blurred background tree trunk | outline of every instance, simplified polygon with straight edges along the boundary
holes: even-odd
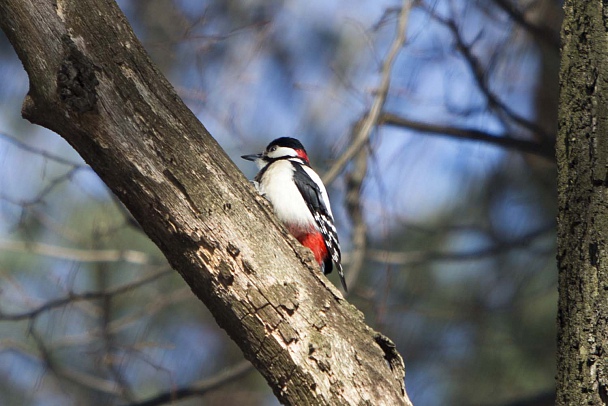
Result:
[[[559,212],[558,217],[558,259],[559,273],[557,399],[559,405],[608,404],[608,251],[606,247],[608,240],[608,36],[604,1],[594,0],[589,2],[567,1],[565,5],[561,76],[560,84],[559,131],[557,143]]]

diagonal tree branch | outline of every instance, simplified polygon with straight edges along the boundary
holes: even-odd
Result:
[[[22,61],[30,79],[30,89],[22,109],[24,117],[63,136],[128,208],[147,235],[157,244],[172,266],[181,275],[251,362],[263,375],[280,401],[288,405],[357,405],[362,404],[411,405],[405,391],[403,361],[390,340],[366,326],[360,313],[345,301],[339,292],[320,272],[309,251],[301,247],[277,221],[268,207],[150,61],[116,3],[109,0],[1,0],[0,5],[0,24]]]

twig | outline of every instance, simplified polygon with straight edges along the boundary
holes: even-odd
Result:
[[[432,252],[426,251],[400,252],[381,250],[369,250],[368,253],[369,258],[378,262],[399,265],[409,265],[423,263],[429,261],[462,261],[480,259],[491,257],[512,249],[519,248],[529,248],[529,244],[535,240],[548,232],[552,232],[555,228],[555,224],[552,223],[531,232],[515,240],[502,243],[489,247],[467,252]]]
[[[515,123],[525,128],[538,135],[543,139],[548,140],[556,138],[548,133],[536,123],[522,116],[501,100],[499,96],[492,91],[488,83],[487,74],[481,62],[475,55],[472,50],[472,46],[466,43],[461,35],[457,25],[453,20],[444,18],[435,14],[432,10],[428,10],[432,18],[442,24],[450,30],[454,37],[456,49],[460,52],[468,66],[479,89],[485,96],[490,109],[497,110],[503,113]]]
[[[494,0],[495,4],[506,13],[507,13],[512,20],[520,25],[531,34],[537,38],[547,43],[557,52],[559,52],[560,44],[559,31],[551,29],[548,25],[537,25],[528,21],[524,13],[518,9],[517,3],[506,0]]]
[[[346,205],[349,216],[353,225],[351,238],[352,246],[347,276],[347,286],[351,286],[351,291],[357,280],[365,258],[367,246],[367,228],[363,214],[361,198],[362,185],[367,173],[368,149],[362,148],[355,157],[353,168],[346,176],[347,181],[346,184],[347,191],[346,196]]]
[[[122,399],[131,402],[135,397],[128,381],[115,361],[116,347],[115,340],[115,336],[109,327],[113,316],[113,300],[114,296],[105,294],[100,298],[102,311],[99,320],[101,335],[101,339],[103,343],[103,355],[104,363],[108,370],[110,375],[116,383]],[[96,263],[94,272],[100,293],[107,293],[109,282],[108,267],[106,263]],[[99,242],[99,239],[97,235],[94,239],[96,246]]]
[[[379,88],[377,89],[376,96],[369,111],[363,119],[358,131],[354,137],[349,148],[339,157],[323,177],[324,184],[332,183],[338,175],[349,161],[358,153],[368,140],[373,129],[376,126],[386,100],[389,88],[393,64],[406,39],[406,31],[408,18],[412,5],[412,1],[408,0],[404,0],[399,15],[397,27],[397,31],[381,70],[381,80]]]
[[[45,345],[42,339],[32,326],[29,331],[30,336],[34,339],[41,356],[41,360],[46,367],[53,372],[57,379],[64,379],[73,383],[101,392],[117,395],[119,394],[114,382],[110,381],[88,374],[83,371],[78,371],[78,372],[59,367],[53,359],[51,354]]]
[[[0,137],[17,147],[25,151],[38,155],[42,157],[56,162],[65,165],[71,166],[74,168],[82,169],[85,168],[90,169],[90,167],[83,163],[76,163],[54,154],[48,152],[48,151],[28,145],[0,130]]]
[[[0,250],[27,253],[31,253],[70,261],[85,262],[126,262],[141,265],[149,264],[151,260],[150,256],[143,252],[131,250],[90,250],[71,248],[52,245],[43,243],[20,241],[0,240]]]
[[[507,134],[503,134],[495,135],[474,129],[466,128],[461,128],[425,123],[412,120],[390,113],[383,113],[378,122],[382,124],[408,128],[416,131],[439,136],[447,136],[459,139],[481,141],[503,147],[517,150],[522,152],[534,154],[555,162],[555,153],[553,145],[549,143],[531,141],[512,137]]]
[[[127,404],[127,406],[154,406],[161,405],[187,398],[197,396],[202,396],[210,392],[236,380],[242,377],[248,373],[254,370],[252,364],[247,361],[242,362],[230,368],[225,370],[210,378],[197,382],[190,386],[167,392],[157,395],[149,399],[134,403]]]
[[[171,270],[165,269],[140,280],[127,284],[118,287],[104,292],[87,292],[78,294],[72,293],[65,297],[49,301],[38,307],[29,311],[21,313],[7,314],[0,311],[0,320],[18,321],[20,320],[33,319],[43,312],[59,307],[63,306],[76,301],[90,300],[99,299],[108,296],[112,296],[128,292],[136,288],[151,282],[163,276],[172,274]]]

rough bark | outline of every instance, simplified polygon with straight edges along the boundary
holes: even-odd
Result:
[[[30,89],[23,106],[24,117],[61,135],[75,148],[126,206],[174,267],[266,379],[281,402],[292,405],[355,404],[391,405],[410,404],[404,388],[404,368],[402,359],[390,341],[365,325],[361,313],[345,301],[335,287],[322,276],[308,253],[280,227],[266,205],[152,64],[122,13],[112,0],[0,0],[0,24],[22,61],[30,79]]]
[[[568,0],[565,5],[565,16],[562,34],[562,63],[560,77],[559,133],[557,143],[559,212],[558,225],[559,306],[558,314],[557,405],[599,405],[608,403],[608,250],[606,245],[608,238],[608,13],[602,0],[578,1]]]

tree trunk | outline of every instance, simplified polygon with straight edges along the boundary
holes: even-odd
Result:
[[[558,227],[559,304],[558,316],[557,405],[595,405],[608,404],[608,250],[606,245],[608,237],[608,18],[602,0],[578,1],[568,0],[565,5],[565,15],[562,36],[563,43],[560,85],[559,133],[557,143],[559,212]]]
[[[23,116],[58,133],[74,147],[125,205],[199,298],[206,304],[217,320],[266,379],[281,402],[292,405],[388,405],[411,404],[405,392],[403,362],[390,340],[367,327],[360,312],[346,302],[335,288],[321,274],[311,255],[278,224],[268,207],[152,64],[119,8],[110,0],[0,0],[0,24],[22,61],[30,79],[30,89],[23,106]]]

